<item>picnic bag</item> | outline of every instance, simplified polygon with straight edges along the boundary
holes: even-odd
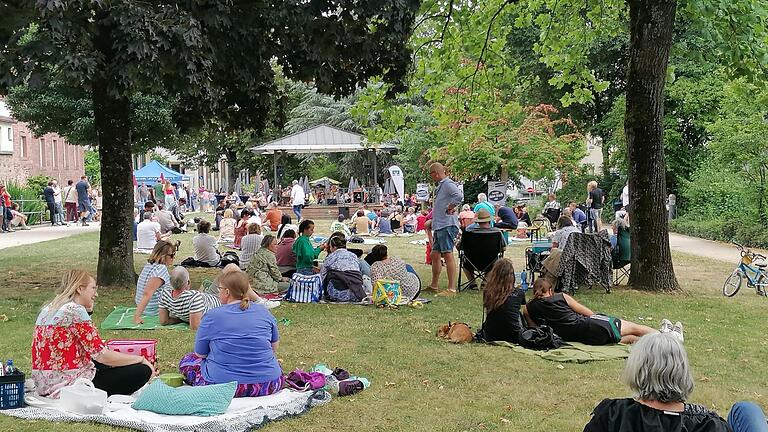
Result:
[[[112,339],[107,342],[107,347],[113,351],[134,355],[139,355],[145,358],[152,364],[156,364],[156,354],[157,340],[151,339]]]
[[[372,301],[375,306],[393,306],[405,303],[405,301],[401,291],[400,282],[396,280],[386,279],[378,279],[373,283]]]
[[[303,275],[298,273],[294,273],[291,279],[288,290],[285,296],[285,300],[292,302],[303,303],[320,302],[322,291],[322,279],[319,274],[309,275]]]

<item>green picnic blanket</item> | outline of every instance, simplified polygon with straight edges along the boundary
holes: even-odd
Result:
[[[160,328],[167,329],[188,329],[189,325],[184,323],[162,326],[159,322],[159,317],[155,316],[144,316],[142,324],[137,325],[133,323],[133,316],[136,309],[135,307],[116,306],[114,310],[105,318],[100,327],[103,330],[151,330]]]
[[[628,358],[630,349],[629,345],[618,344],[598,346],[593,346],[575,342],[568,342],[569,345],[556,349],[547,351],[540,351],[527,349],[517,345],[504,341],[488,342],[492,345],[502,346],[510,348],[516,352],[532,355],[536,355],[544,359],[559,362],[584,363],[592,361],[623,359]]]

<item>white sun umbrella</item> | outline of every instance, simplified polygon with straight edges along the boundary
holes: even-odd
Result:
[[[307,176],[304,176],[302,183],[302,186],[306,195],[310,193],[310,188],[309,181]]]
[[[242,189],[241,180],[238,176],[238,178],[235,183],[233,189],[238,195],[242,195]]]

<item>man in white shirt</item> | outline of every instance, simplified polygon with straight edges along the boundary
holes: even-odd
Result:
[[[58,184],[57,180],[53,180],[54,200],[56,210],[55,214],[56,222],[62,225],[65,223],[63,203],[62,200],[62,192],[60,187]]]
[[[181,202],[179,205],[180,209],[178,209],[182,212],[186,212],[186,203],[188,200],[188,195],[186,191],[183,187],[178,187],[178,201],[181,201],[181,198],[185,200],[183,204]]]
[[[622,191],[621,197],[622,201],[622,205],[627,211],[630,203],[629,198],[629,189],[628,182],[627,182]]]
[[[301,220],[301,210],[305,203],[305,194],[303,188],[299,185],[297,180],[293,180],[293,185],[291,191],[291,198],[293,210],[298,222]]]
[[[143,216],[143,221],[137,225],[137,249],[151,251],[154,247],[157,241],[162,239],[160,223],[151,220],[153,215],[151,212],[145,212]]]

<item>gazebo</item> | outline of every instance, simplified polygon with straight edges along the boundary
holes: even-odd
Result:
[[[274,185],[278,185],[278,161],[281,155],[292,154],[339,153],[366,152],[372,160],[374,184],[378,186],[377,152],[393,152],[398,149],[392,144],[383,144],[369,145],[362,135],[344,130],[326,124],[322,124],[263,144],[250,149],[255,153],[261,155],[273,155]]]

